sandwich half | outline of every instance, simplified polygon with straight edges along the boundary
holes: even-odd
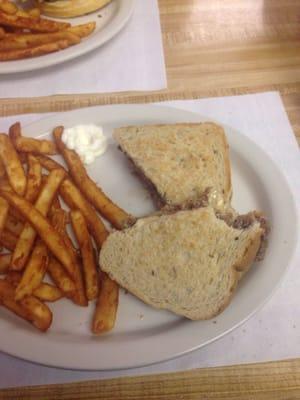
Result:
[[[129,126],[115,129],[114,136],[121,149],[132,162],[136,170],[150,189],[153,196],[159,208],[164,206],[175,209],[183,209],[211,205],[217,209],[227,208],[230,202],[232,193],[231,176],[228,145],[223,128],[213,123],[185,123],[166,125]]]
[[[171,214],[151,216],[138,220],[135,225],[122,231],[117,231],[109,235],[102,248],[100,255],[100,266],[113,280],[146,303],[154,307],[168,310],[193,320],[202,320],[211,318],[217,315],[229,304],[241,276],[253,263],[260,251],[266,231],[261,219],[254,213],[247,214],[229,222],[216,215],[213,207],[204,207],[196,209],[180,211]]]

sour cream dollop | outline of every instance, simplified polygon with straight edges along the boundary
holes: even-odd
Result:
[[[64,129],[62,140],[68,149],[74,150],[79,156],[84,164],[91,164],[97,157],[101,155],[106,151],[107,147],[107,140],[103,133],[102,127],[91,124],[87,125],[78,125],[71,128]]]

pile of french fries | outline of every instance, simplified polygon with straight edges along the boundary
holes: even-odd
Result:
[[[20,122],[10,126],[8,134],[0,133],[0,244],[2,248],[0,255],[0,304],[42,331],[47,331],[52,322],[52,313],[48,303],[65,298],[80,306],[87,306],[89,302],[95,301],[95,308],[91,326],[92,333],[98,334],[111,330],[115,323],[118,304],[118,285],[99,269],[97,258],[102,245],[109,233],[100,216],[104,217],[114,228],[121,229],[133,223],[134,218],[116,205],[108,198],[89,176],[78,155],[67,148],[62,141],[63,127],[56,127],[53,131],[54,141],[30,138],[22,135]],[[49,156],[60,154],[68,167],[68,170]],[[71,239],[68,232],[72,232],[77,241]],[[62,207],[61,199],[66,206]]]
[[[7,0],[0,0],[0,61],[8,61],[34,57],[58,51],[80,43],[81,39],[91,34],[95,28],[95,22],[90,22],[85,24],[72,26],[70,23],[57,21],[44,18],[40,16],[40,10],[36,8],[26,10],[17,6],[14,2]]]

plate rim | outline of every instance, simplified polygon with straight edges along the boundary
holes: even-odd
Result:
[[[8,61],[0,63],[0,75],[12,75],[16,74],[42,70],[49,67],[53,67],[78,58],[102,46],[118,34],[126,25],[129,21],[135,8],[136,0],[117,0],[122,11],[113,18],[117,18],[117,22],[113,26],[109,25],[103,28],[98,34],[102,33],[104,37],[100,36],[100,40],[89,41],[92,37],[86,38],[81,47],[76,47],[76,45],[72,47],[72,52],[64,53],[64,50],[40,56],[27,59]],[[53,56],[49,58],[47,62],[47,56]]]
[[[8,351],[1,349],[4,353],[12,355],[18,358],[38,364],[66,369],[81,370],[115,370],[136,368],[161,362],[180,357],[202,347],[219,339],[243,324],[263,307],[270,299],[274,294],[286,276],[296,255],[297,245],[299,234],[298,226],[299,222],[296,200],[294,194],[286,177],[277,165],[267,153],[256,143],[248,137],[244,135],[238,130],[227,125],[219,122],[217,120],[205,117],[197,113],[174,107],[162,105],[152,105],[128,104],[124,105],[113,105],[97,106],[86,108],[73,110],[62,114],[65,116],[67,114],[71,115],[75,112],[82,112],[93,113],[93,110],[101,108],[107,109],[110,108],[114,111],[118,108],[124,110],[129,107],[137,108],[141,111],[146,110],[154,113],[159,110],[159,112],[172,112],[176,111],[185,116],[187,121],[192,120],[200,122],[209,121],[215,122],[221,124],[225,129],[239,134],[235,137],[251,145],[250,146],[255,147],[257,151],[267,157],[269,164],[280,176],[284,182],[289,194],[291,194],[290,198],[295,218],[294,221],[294,226],[296,234],[293,238],[292,249],[288,255],[287,264],[276,283],[261,302],[244,318],[239,321],[226,330],[199,345],[199,344],[184,350],[180,350],[176,353],[166,356],[162,356],[158,359],[150,361],[142,361],[127,363],[120,363],[114,366],[84,365],[76,366],[69,362],[60,362],[60,363],[42,360],[38,357],[27,356],[16,354],[12,351]],[[57,113],[43,118],[35,122],[24,125],[24,128],[33,126],[41,121],[50,125],[60,113]],[[153,118],[157,118],[155,115]]]

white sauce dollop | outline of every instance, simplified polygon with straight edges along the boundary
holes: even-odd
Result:
[[[98,156],[102,155],[106,151],[107,147],[107,140],[103,133],[102,127],[90,124],[91,125],[78,125],[71,128],[64,129],[62,140],[68,149],[74,150],[79,156],[84,164],[91,164],[96,158]]]

